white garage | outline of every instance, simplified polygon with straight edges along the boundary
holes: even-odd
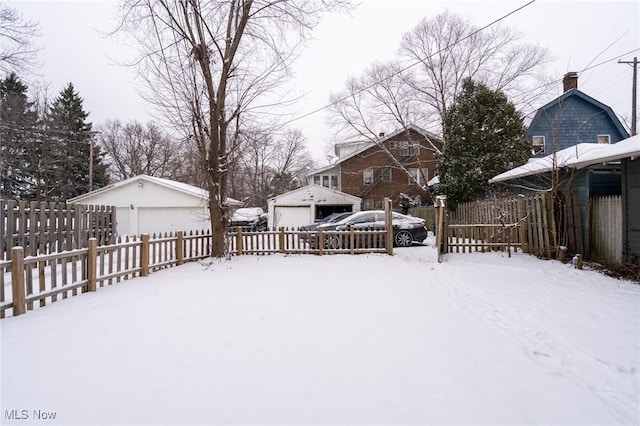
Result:
[[[357,197],[319,185],[312,184],[274,197],[269,200],[268,215],[268,223],[270,228],[275,229],[282,227],[295,228],[313,223],[317,219],[324,217],[334,212],[359,211],[362,199]]]
[[[71,204],[98,205],[116,205],[117,235],[139,235],[143,233],[153,234],[168,232],[210,229],[208,206],[208,191],[180,182],[144,175],[134,177],[79,196],[66,201]],[[234,200],[228,200],[232,206],[239,207],[241,203]]]

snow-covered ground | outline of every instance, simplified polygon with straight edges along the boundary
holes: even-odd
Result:
[[[439,265],[433,248],[427,245],[395,250],[396,255],[322,256],[304,255],[240,256],[228,261],[187,264],[59,302],[19,317],[1,320],[1,424],[135,425],[178,424],[471,424],[636,425],[640,423],[640,286],[556,262],[519,254],[509,258],[503,253],[449,254]]]

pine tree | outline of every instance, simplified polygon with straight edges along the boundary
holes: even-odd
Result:
[[[38,138],[36,126],[37,116],[33,108],[33,103],[29,102],[27,96],[28,87],[21,81],[15,73],[11,73],[4,80],[0,80],[0,198],[19,199],[28,198],[34,187],[33,173],[37,166],[37,150]]]
[[[514,106],[502,92],[492,90],[484,85],[475,83],[468,78],[463,84],[463,89],[448,112],[445,122],[445,132],[447,136],[443,155],[437,160],[440,179],[439,192],[447,195],[449,207],[454,208],[460,202],[470,201],[486,196],[490,188],[487,180],[498,174],[525,163],[530,156],[530,146],[524,137],[525,128]]]
[[[46,118],[47,126],[48,143],[56,149],[47,181],[56,183],[51,186],[50,199],[63,201],[89,191],[89,165],[93,134],[92,129],[92,123],[86,122],[88,115],[83,108],[83,100],[74,89],[73,84],[69,83],[52,103]],[[93,163],[93,186],[92,190],[104,186],[109,182],[105,166],[94,152]]]

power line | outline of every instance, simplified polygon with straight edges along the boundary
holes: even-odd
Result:
[[[292,119],[282,124],[287,125],[291,123],[313,115],[341,102],[352,96],[363,92],[370,89],[378,84],[404,72],[422,63],[422,60],[418,60],[403,68],[356,91],[348,96],[346,96],[317,109]],[[466,36],[460,39],[436,52],[426,57],[429,58],[451,48],[465,40],[474,36],[479,33],[525,8],[536,2],[538,0],[530,0],[529,2],[515,9],[499,18],[480,28],[472,32]]]
[[[586,71],[596,68],[621,58],[635,52],[640,51],[640,48],[637,48],[619,55],[617,56],[599,63],[595,65],[585,67],[585,68],[578,72],[578,74],[582,74]],[[563,81],[563,78],[559,79],[555,79],[544,85],[543,87],[548,87],[556,84]],[[539,109],[536,109],[522,115],[526,117],[533,113]],[[590,63],[594,62],[592,60]]]

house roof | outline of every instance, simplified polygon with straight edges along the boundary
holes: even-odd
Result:
[[[593,155],[608,147],[614,146],[618,144],[611,145],[587,143],[580,143],[544,157],[538,158],[532,158],[524,165],[514,168],[496,176],[489,180],[489,183],[496,183],[539,174],[551,171],[555,168],[570,166],[570,161],[580,159],[589,155]]]
[[[594,164],[598,164],[616,161],[626,158],[636,159],[640,157],[640,135],[636,135],[616,143],[608,145],[599,145],[600,149],[592,150],[577,158],[570,159],[567,163],[567,166],[573,167],[580,169]]]
[[[358,149],[342,157],[339,157],[334,164],[317,169],[311,172],[309,175],[317,174],[326,171],[347,160],[354,157],[371,148],[377,144],[382,143],[406,131],[411,130],[422,135],[431,146],[436,153],[441,154],[442,152],[441,148],[442,144],[439,137],[432,133],[413,125],[410,125],[405,128],[401,128],[375,141],[355,141],[352,143],[364,143],[364,145]]]
[[[628,135],[628,133],[615,114],[611,107],[608,106],[593,98],[577,89],[571,89],[566,91],[560,96],[541,107],[536,113],[532,121],[538,120],[540,115],[541,115],[547,110],[555,106],[560,104],[568,98],[571,97],[576,97],[585,101],[601,109],[606,113],[610,120],[622,136],[623,135]]]
[[[167,179],[142,174],[98,189],[75,197],[66,201],[69,203],[79,202],[94,195],[113,190],[120,187],[133,183],[143,181],[152,182],[159,185],[190,195],[207,200],[210,197],[208,191],[188,184]],[[240,201],[230,198],[227,199],[229,204],[236,205],[242,205]]]

